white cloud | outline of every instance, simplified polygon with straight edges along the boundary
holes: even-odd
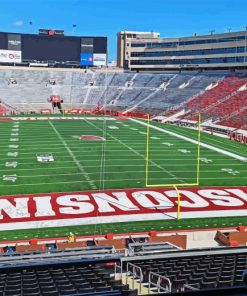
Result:
[[[20,20],[16,21],[14,23],[15,26],[19,26],[19,27],[24,25],[24,21]]]

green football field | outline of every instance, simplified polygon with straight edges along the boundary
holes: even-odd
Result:
[[[11,195],[25,193],[40,193],[76,191],[83,190],[141,188],[145,186],[146,140],[146,126],[134,121],[98,120],[90,119],[71,121],[54,120],[32,121],[0,121],[0,128],[1,143],[0,148],[0,189],[1,195]],[[197,170],[197,145],[169,134],[150,128],[149,145],[149,161],[148,184],[174,184],[195,183]],[[222,138],[202,133],[201,142],[222,149],[222,154],[201,146],[200,163],[200,186],[246,185],[247,173],[247,163],[224,154],[224,152],[231,152],[240,156],[247,157],[246,145],[241,144]],[[197,139],[197,132],[188,129],[151,122],[151,125],[157,125],[176,134],[185,136],[190,139]],[[54,162],[48,163],[39,163],[36,155],[45,153],[51,153],[54,158]],[[83,135],[101,136],[106,141],[84,140],[78,139]],[[16,181],[4,180],[3,176],[12,176],[16,176]]]
[[[139,120],[119,121],[109,117],[84,117],[79,120],[24,120],[0,121],[0,196],[9,195],[37,193],[65,192],[89,190],[140,188],[145,187],[146,177],[146,155],[147,131],[146,122]],[[196,182],[198,161],[197,131],[184,128],[151,122],[149,142],[148,184],[187,184]],[[247,158],[247,146],[227,139],[202,133],[199,163],[200,170],[199,181],[199,186],[229,186],[246,185],[247,175],[247,163],[238,158]],[[55,160],[51,162],[41,163],[37,161],[37,155],[40,155],[50,153]],[[90,233],[94,227],[88,226],[81,226],[79,233]],[[80,139],[81,136],[97,136],[103,138],[98,141],[90,139]],[[163,222],[155,221],[156,229],[162,229]],[[138,225],[142,225],[146,230],[144,222],[136,222],[134,229],[139,230]],[[118,231],[126,231],[126,225],[122,224]],[[54,235],[61,235],[61,231],[55,231]],[[153,129],[152,126],[162,128],[159,130]],[[31,237],[35,234],[28,230]],[[238,222],[243,223],[243,217]]]

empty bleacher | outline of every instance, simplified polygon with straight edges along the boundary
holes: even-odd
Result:
[[[228,117],[227,119],[217,122],[217,124],[229,127],[231,127],[239,129],[247,129],[247,108],[243,108],[243,110],[241,110],[237,113],[233,115]]]
[[[125,295],[136,295],[133,290],[129,290],[129,287],[120,281],[115,280],[115,263],[121,255],[115,252],[113,246],[105,246],[99,247],[95,246],[89,247],[85,247],[85,243],[80,242],[76,242],[76,246],[71,243],[58,243],[56,250],[45,248],[37,249],[40,245],[33,245],[37,250],[28,250],[27,246],[23,246],[20,250],[10,254],[0,254],[0,296],[29,296],[48,295],[52,296],[59,295]]]
[[[204,91],[202,91],[197,95],[193,96],[193,92],[187,96],[185,92],[182,96],[181,92],[176,93],[177,89],[172,91],[171,95],[166,91],[163,102],[168,101],[166,106],[170,106],[172,110],[184,110],[184,115],[177,117],[177,120],[182,120],[196,121],[198,117],[197,116],[200,112],[204,122],[211,120],[210,121],[216,124],[239,129],[243,129],[246,128],[247,122],[246,110],[247,98],[247,81],[246,77],[238,76],[231,76],[219,79],[213,76],[203,79],[199,79],[199,76],[195,76],[188,81],[188,76],[186,85],[186,80],[181,80],[181,77],[175,79],[169,84],[174,84],[178,80],[185,83],[182,88],[184,90],[188,89],[188,92],[193,90],[192,86],[204,86]],[[171,111],[169,110],[162,114],[166,118],[171,115]],[[173,94],[177,98],[174,105],[173,104],[174,100],[172,100]],[[210,82],[209,87],[205,87],[204,82],[208,84]],[[156,100],[156,104],[163,104],[157,100]],[[187,98],[188,99],[184,101],[183,98]]]
[[[47,101],[50,95],[60,95],[64,102],[63,105],[67,108],[72,107],[95,106],[99,104],[104,104],[104,110],[110,110],[125,111],[130,109],[133,111],[140,110],[151,113],[160,113],[177,105],[182,104],[193,97],[204,91],[206,87],[222,78],[220,75],[189,74],[162,74],[140,73],[89,72],[81,71],[64,71],[32,69],[19,69],[15,70],[7,69],[0,69],[0,92],[2,101],[18,109],[22,112],[27,112],[30,108],[36,113],[40,107],[47,108]],[[10,83],[13,79],[16,83]],[[49,83],[52,80],[54,84]]]
[[[122,268],[126,275],[133,275],[131,271],[134,266],[138,272],[134,275],[134,279],[139,279],[136,281],[141,282],[143,287],[148,287],[150,284],[150,275],[155,274],[157,278],[161,276],[160,286],[168,292],[178,292],[202,290],[219,289],[225,288],[244,287],[245,285],[243,281],[243,273],[247,266],[247,252],[246,248],[229,249],[203,250],[195,250],[191,252],[178,251],[162,255],[144,256],[140,259],[136,257],[128,258],[122,258]],[[158,289],[152,289],[153,293]]]
[[[126,238],[120,237],[115,239],[111,234],[107,234],[105,238],[101,238],[78,241],[74,243],[62,242],[57,242],[55,248],[51,248],[51,243],[43,245],[35,244],[33,249],[26,245],[16,247],[14,252],[0,254],[0,295],[4,296],[8,295],[12,296],[65,295],[118,295],[135,296],[139,290],[139,295],[154,294],[158,292],[175,293],[185,292],[208,291],[209,295],[215,291],[219,291],[219,296],[222,289],[231,289],[244,288],[243,274],[247,267],[247,247],[223,247],[185,250],[186,235],[154,236],[154,232],[148,234],[136,238],[131,236]],[[172,238],[175,243],[181,242],[180,248],[170,242]]]
[[[174,74],[164,73],[160,74],[142,73],[87,72],[83,71],[68,71],[21,69],[16,70],[8,69],[0,69],[0,97],[1,101],[0,110],[2,116],[8,110],[25,113],[34,112],[38,113],[42,109],[48,109],[52,107],[48,101],[50,95],[60,95],[63,100],[63,108],[95,109],[97,105],[102,106],[101,110],[107,111],[136,112],[167,115],[164,111],[173,109],[178,110],[185,109],[185,115],[181,119],[195,120],[197,113],[203,113],[203,121],[210,120],[220,125],[236,128],[246,128],[247,123],[245,106],[247,102],[246,77],[234,76],[228,76],[224,78],[223,74],[205,73]],[[55,84],[48,83],[52,80]]]
[[[96,295],[102,295],[107,293],[107,295],[120,295],[122,290],[128,290],[128,287],[121,282],[114,279],[114,266],[108,265],[104,263],[80,264],[77,263],[64,266],[60,264],[51,267],[43,265],[32,268],[22,269],[18,269],[11,271],[10,270],[0,273],[0,294],[3,295],[15,296],[19,295],[21,296],[48,295],[52,296],[61,295],[92,295],[96,292]]]

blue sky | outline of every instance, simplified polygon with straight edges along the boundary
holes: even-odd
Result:
[[[151,31],[160,32],[162,37],[168,37],[189,36],[196,32],[199,34],[207,34],[210,29],[214,29],[218,33],[227,31],[229,27],[234,31],[243,30],[243,26],[247,26],[247,0],[51,0],[0,0],[0,31],[28,33],[37,33],[39,28],[64,29],[66,35],[84,35],[107,36],[109,39],[109,60],[116,60],[116,32],[123,30],[128,30]],[[74,29],[71,27],[74,23],[78,26]],[[33,25],[29,25],[29,21],[33,21]]]

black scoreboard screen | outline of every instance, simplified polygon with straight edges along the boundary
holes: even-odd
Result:
[[[47,60],[64,61],[78,61],[80,54],[80,47],[79,38],[70,37],[62,38],[55,35],[52,39],[48,36],[32,35],[24,35],[23,40],[22,53],[23,59],[29,59],[45,61]]]

